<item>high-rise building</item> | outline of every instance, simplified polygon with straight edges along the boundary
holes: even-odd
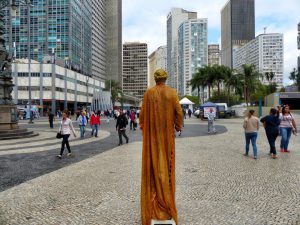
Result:
[[[220,51],[219,44],[209,44],[208,47],[208,65],[220,65]]]
[[[149,58],[149,64],[148,83],[148,88],[155,86],[156,83],[154,79],[154,72],[158,69],[162,69],[166,71],[167,67],[167,47],[165,46],[160,46],[159,48],[149,55],[151,56],[147,57]]]
[[[192,90],[190,86],[189,87],[189,82],[198,68],[202,67],[207,64],[208,48],[207,41],[208,37],[207,32],[207,19],[190,19],[185,21],[179,26],[178,31],[178,94],[181,96],[188,95],[192,95]]]
[[[143,95],[147,88],[147,81],[148,67],[147,63],[148,55],[147,43],[132,42],[128,42],[123,45],[123,80],[122,82],[123,92],[127,94],[133,95],[139,98],[143,98]]]
[[[221,64],[233,68],[233,62],[235,49],[243,45],[251,40],[255,38],[255,0],[229,0],[226,4],[221,11]]]
[[[242,72],[242,64],[254,64],[258,72],[264,76],[267,73],[274,73],[274,80],[269,81],[265,78],[261,78],[261,81],[266,84],[270,82],[276,82],[279,87],[283,87],[284,53],[283,34],[275,33],[268,33],[259,35],[254,39],[238,49],[235,55],[235,62],[234,67],[238,72]]]
[[[106,0],[107,8],[107,79],[110,79],[118,81],[122,87],[122,0]]]
[[[170,12],[167,17],[167,70],[169,77],[167,81],[168,84],[172,87],[176,89],[177,89],[178,83],[178,71],[177,73],[178,65],[177,59],[178,51],[177,47],[178,45],[178,29],[181,23],[189,19],[197,19],[197,13],[195,12],[190,12],[180,8],[172,8]]]
[[[103,81],[107,80],[106,79],[106,61],[107,47],[106,42],[107,44],[106,35],[107,34],[106,27],[107,22],[106,15],[106,1],[104,0],[93,0],[92,3],[92,44],[92,76],[97,79]]]
[[[15,58],[28,58],[28,51],[30,51],[30,59],[38,61],[54,62],[62,66],[66,66],[89,76],[92,76],[92,49],[91,45],[92,29],[92,4],[86,1],[68,0],[53,1],[37,0],[33,0],[30,9],[30,13],[28,13],[28,9],[26,5],[20,5],[14,17],[7,7],[6,14],[6,21],[5,25],[6,29],[6,42],[11,52],[14,51]],[[21,1],[17,0],[15,4],[19,5]],[[31,23],[28,25],[28,20]]]

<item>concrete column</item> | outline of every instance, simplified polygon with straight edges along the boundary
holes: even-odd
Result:
[[[51,101],[52,104],[51,105],[53,114],[54,113],[56,113],[56,76],[55,65],[56,64],[52,63],[52,101],[51,99],[52,103]]]
[[[74,107],[74,111],[76,111],[78,107],[77,96],[77,73],[75,73],[75,98]]]
[[[65,70],[64,73],[64,79],[65,77],[64,82],[64,109],[68,108],[67,104],[68,106],[67,97],[67,68],[63,69]]]
[[[18,65],[19,64],[15,63],[12,65],[13,73],[14,85],[13,89],[14,93],[14,103],[17,104],[18,104]]]
[[[43,63],[40,63],[40,88],[39,86],[40,94],[39,92],[40,98],[39,103],[41,107],[40,115],[43,116],[43,76],[44,78],[43,73],[43,65],[44,67]]]

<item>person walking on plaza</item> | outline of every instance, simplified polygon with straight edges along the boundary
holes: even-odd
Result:
[[[297,134],[297,127],[294,119],[291,113],[288,105],[286,105],[282,108],[282,112],[279,117],[280,121],[280,125],[281,141],[280,147],[281,147],[280,151],[289,153],[290,151],[288,148],[290,138],[292,133]]]
[[[130,122],[130,130],[136,130],[136,115],[134,111],[132,110],[129,116]]]
[[[280,123],[279,116],[277,113],[277,111],[275,108],[271,108],[270,111],[269,115],[268,115],[264,117],[260,120],[264,125],[266,133],[267,138],[270,146],[270,156],[275,159],[277,158],[277,154],[275,144],[276,139],[279,133],[279,127]]]
[[[80,138],[83,139],[85,135],[85,128],[87,124],[87,119],[85,115],[85,113],[86,112],[82,111],[80,116],[78,117],[77,122],[79,126],[80,130]]]
[[[48,116],[50,127],[51,128],[53,129],[53,127],[54,115],[51,110],[49,110],[48,115]]]
[[[118,131],[119,139],[119,146],[123,144],[122,135],[126,139],[126,143],[130,142],[129,141],[129,139],[127,135],[126,134],[126,127],[128,123],[128,121],[126,115],[127,114],[124,114],[123,110],[120,110],[120,113],[117,119],[116,126],[116,130]]]
[[[91,136],[94,136],[94,130],[95,132],[95,137],[98,137],[98,130],[101,124],[100,113],[100,112],[95,113],[97,114],[93,113],[90,119],[90,124],[92,128]]]
[[[71,156],[71,151],[68,138],[69,139],[71,132],[71,130],[75,138],[76,136],[76,134],[73,126],[72,123],[71,119],[69,119],[66,112],[63,112],[62,114],[62,118],[59,129],[59,132],[62,136],[62,141],[60,154],[57,156],[60,160],[61,159],[64,151],[65,145],[67,148],[68,152],[68,156]]]
[[[142,131],[143,140],[142,161],[141,198],[141,215],[142,225],[150,225],[152,219],[157,220],[168,220],[172,218],[178,225],[177,209],[175,202],[175,141],[174,128],[178,133],[182,128],[182,122],[183,118],[181,106],[180,106],[177,92],[173,89],[165,84],[167,77],[167,73],[162,69],[157,69],[153,75],[157,85],[149,89],[144,94],[142,106],[140,114],[140,128]]]
[[[191,108],[190,110],[189,108],[188,111],[189,118],[191,118],[192,112]]]
[[[257,148],[256,143],[257,137],[257,133],[259,129],[259,119],[255,116],[254,115],[255,111],[253,110],[249,110],[248,116],[245,119],[243,125],[245,132],[246,148],[245,146],[246,151],[244,155],[247,156],[248,156],[249,152],[249,148],[250,142],[251,141],[253,149],[253,155],[254,159],[257,159]]]
[[[208,134],[213,133],[211,132],[216,133],[216,129],[214,123],[215,117],[215,113],[214,113],[212,108],[211,107],[209,113],[207,113],[208,123]]]

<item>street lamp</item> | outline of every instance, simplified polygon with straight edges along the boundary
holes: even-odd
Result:
[[[28,88],[29,94],[28,98],[29,112],[29,123],[33,123],[33,116],[31,110],[31,104],[32,100],[31,91],[31,54],[30,56],[31,50],[31,37],[30,30],[31,32],[30,25],[30,9],[33,5],[32,6],[31,0],[21,0],[19,1],[19,5],[16,4],[16,0],[12,0],[11,8],[13,12],[16,12],[18,6],[27,6],[27,34],[28,48],[27,52],[28,64]],[[5,0],[8,2],[9,2],[9,0]]]

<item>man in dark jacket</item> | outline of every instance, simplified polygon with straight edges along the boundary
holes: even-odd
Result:
[[[126,127],[128,123],[127,117],[126,116],[123,112],[123,110],[120,110],[120,114],[117,119],[116,126],[116,130],[118,131],[119,137],[119,146],[123,144],[122,135],[125,137],[126,141],[127,144],[129,140],[129,139],[127,135],[126,134]]]
[[[49,122],[50,126],[50,128],[53,128],[54,115],[51,111],[51,109],[48,113]]]

